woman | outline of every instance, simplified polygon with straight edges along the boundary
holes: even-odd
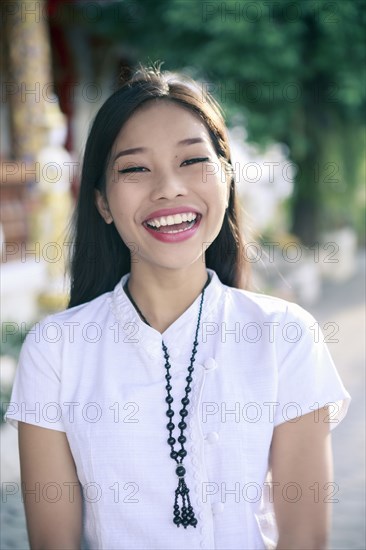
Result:
[[[188,77],[142,68],[104,103],[95,119],[87,142],[75,227],[75,241],[71,269],[72,284],[69,310],[45,318],[28,336],[21,353],[8,420],[19,427],[21,470],[28,528],[32,549],[79,549],[83,537],[92,549],[195,549],[326,548],[332,486],[330,430],[345,414],[349,400],[323,339],[313,340],[315,318],[296,304],[245,290],[247,274],[227,134],[218,104]]]

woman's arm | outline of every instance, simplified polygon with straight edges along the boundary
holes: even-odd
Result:
[[[80,488],[75,466],[65,432],[53,430],[19,422],[19,444],[22,487],[31,550],[79,550],[81,544],[82,522],[82,501]]]
[[[331,440],[328,418],[328,408],[326,407],[317,411],[304,415],[293,421],[281,424],[275,428],[271,447],[270,464],[272,471],[274,507],[279,533],[279,538],[277,550],[323,550],[327,548],[331,519],[331,506],[329,502],[333,486],[328,484],[332,482],[332,463]]]

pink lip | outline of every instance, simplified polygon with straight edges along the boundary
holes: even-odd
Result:
[[[202,218],[201,214],[197,219],[196,223],[189,229],[176,233],[166,233],[158,232],[150,228],[147,224],[143,224],[143,227],[156,239],[163,242],[170,243],[174,243],[183,241],[190,238],[195,234],[199,227]],[[182,210],[183,212],[187,212],[189,210]],[[159,214],[160,216],[165,214]],[[179,212],[173,212],[176,213],[181,213]]]
[[[191,212],[199,214],[201,213],[196,209],[189,206],[182,206],[180,207],[162,209],[155,211],[148,215],[148,217],[143,221],[145,222],[158,217],[171,215]]]

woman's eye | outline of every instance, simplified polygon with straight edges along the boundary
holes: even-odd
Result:
[[[210,159],[207,157],[198,157],[200,158],[195,158],[189,159],[183,162],[182,165],[190,165],[202,162],[208,161]]]
[[[118,170],[118,173],[122,174],[129,173],[141,172],[148,171],[148,169],[144,167],[133,166],[133,167],[126,168],[124,169]]]

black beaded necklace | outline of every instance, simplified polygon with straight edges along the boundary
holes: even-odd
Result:
[[[167,396],[165,400],[168,405],[168,409],[166,414],[170,420],[166,426],[169,434],[167,442],[171,449],[170,456],[176,462],[177,466],[175,472],[179,479],[177,489],[175,490],[174,511],[173,521],[178,528],[181,524],[185,529],[190,525],[196,528],[197,522],[189,496],[189,490],[186,484],[185,479],[186,470],[183,465],[183,461],[187,454],[184,445],[186,439],[184,432],[187,427],[186,419],[188,415],[187,407],[190,402],[188,396],[191,391],[192,375],[194,369],[193,365],[197,351],[198,341],[198,334],[205,291],[210,281],[209,275],[206,283],[201,292],[202,294],[200,303],[197,323],[190,364],[188,368],[187,385],[185,388],[185,395],[181,401],[183,407],[179,412],[181,419],[178,425],[180,432],[178,440],[181,446],[180,450],[174,451],[174,445],[176,441],[172,434],[176,425],[171,421],[175,413],[171,407],[174,400],[171,394],[172,387],[170,382],[171,380],[169,356],[167,347],[162,340],[162,348],[164,353],[166,374],[165,378],[167,382],[166,388]],[[127,281],[124,286],[124,290],[126,294],[144,322],[151,326],[143,315],[130,294]],[[181,496],[182,502],[182,507],[181,511],[178,502],[179,496]]]

